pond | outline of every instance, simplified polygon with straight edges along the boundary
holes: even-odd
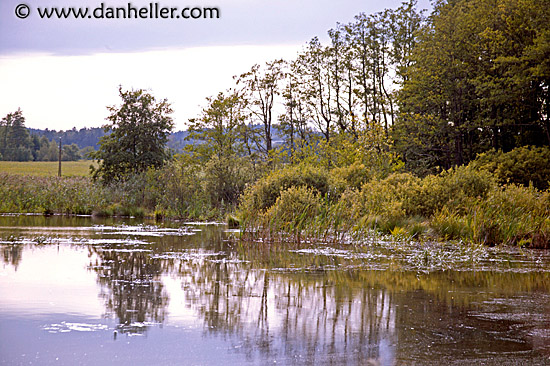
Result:
[[[435,365],[550,365],[550,252],[466,246],[458,250],[456,246],[394,241],[379,236],[360,243],[351,241],[338,245],[243,243],[238,241],[238,231],[227,229],[225,225],[176,222],[157,224],[141,220],[79,217],[0,215],[0,247],[3,261],[0,267],[0,363],[12,365],[94,365],[115,363],[122,365]]]

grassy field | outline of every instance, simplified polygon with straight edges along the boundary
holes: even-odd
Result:
[[[58,173],[58,162],[24,162],[0,161],[0,172],[11,174],[41,176],[56,176]],[[89,160],[82,160],[78,161],[62,161],[62,176],[88,176],[90,172],[89,166],[94,162]]]

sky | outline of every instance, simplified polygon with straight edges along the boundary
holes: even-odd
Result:
[[[172,116],[177,130],[184,129],[189,118],[197,117],[206,103],[205,99],[233,86],[233,76],[246,72],[254,65],[281,58],[291,61],[309,40],[316,36],[328,44],[327,31],[340,23],[352,22],[355,15],[363,12],[368,14],[399,6],[402,0],[193,0],[151,0],[0,0],[0,118],[21,108],[28,127],[55,130],[88,127],[100,127],[106,123],[107,106],[120,105],[119,84],[124,89],[147,89],[158,99],[168,99],[174,110]],[[153,8],[178,8],[174,16],[180,15],[180,19],[108,19],[109,8],[149,9],[151,3]],[[40,17],[40,13],[53,8],[88,8],[90,18],[48,19]],[[188,6],[192,8],[218,8],[220,18],[208,19],[185,19],[179,14]],[[429,0],[419,0],[419,8],[429,8]]]

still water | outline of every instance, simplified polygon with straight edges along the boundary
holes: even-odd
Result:
[[[265,243],[239,243],[237,233],[221,225],[177,222],[162,224],[131,220],[27,216],[0,216],[0,363],[12,365],[107,365],[243,365],[550,365],[550,253],[546,251],[525,251],[497,248],[469,247],[458,250],[453,246],[399,243],[380,237],[361,243],[348,243],[337,246],[303,244],[269,245]]]

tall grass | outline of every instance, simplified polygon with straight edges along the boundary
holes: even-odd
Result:
[[[109,206],[110,196],[103,187],[96,185],[87,177],[48,177],[13,175],[0,172],[0,212],[8,212],[39,213],[90,214],[96,209],[100,209]]]

